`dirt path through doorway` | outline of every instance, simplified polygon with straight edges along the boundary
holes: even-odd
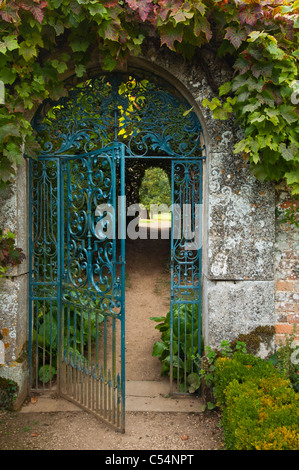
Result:
[[[170,239],[161,239],[161,230],[156,240],[148,239],[127,240],[126,245],[126,358],[126,381],[163,381],[160,375],[161,369],[161,362],[152,355],[153,346],[155,342],[160,340],[160,332],[155,329],[156,323],[149,319],[152,317],[166,315],[170,308],[170,273],[166,270],[170,252]],[[165,237],[170,230],[166,223],[163,231]]]

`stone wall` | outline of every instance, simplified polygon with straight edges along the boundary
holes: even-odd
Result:
[[[27,167],[25,160],[24,164],[18,168],[16,179],[9,189],[1,194],[0,199],[0,227],[4,230],[9,230],[16,234],[16,246],[21,247],[27,257],[20,266],[9,269],[4,277],[0,279],[0,344],[2,353],[0,359],[0,377],[13,380],[19,385],[18,398],[15,403],[16,408],[21,403],[27,392],[27,387],[28,365],[26,351],[28,332],[28,215]]]
[[[285,343],[285,335],[289,335],[293,333],[295,328],[297,328],[297,334],[296,339],[299,340],[299,241],[299,231],[294,224],[287,222],[281,222],[285,217],[286,210],[292,206],[299,207],[299,201],[293,199],[290,193],[286,188],[284,184],[281,184],[276,187],[276,230],[275,253],[275,279],[276,283],[275,302],[276,320],[275,324],[276,336],[276,344]]]

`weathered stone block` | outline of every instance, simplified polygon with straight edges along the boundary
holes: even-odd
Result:
[[[16,382],[18,388],[14,403],[13,404],[13,409],[17,410],[21,406],[25,399],[27,395],[28,391],[28,361],[26,357],[21,360],[17,361],[13,361],[5,365],[0,365],[0,377],[9,380]]]
[[[0,331],[5,349],[5,362],[16,361],[22,353],[24,345],[27,339],[28,307],[28,279],[27,275],[25,275],[12,278],[4,278],[0,279]]]
[[[275,322],[274,307],[274,301],[275,285],[274,281],[242,281],[238,282],[228,281],[211,281],[204,277],[204,288],[205,292],[204,301],[204,309],[206,313],[206,317],[204,321],[203,330],[205,338],[205,344],[216,348],[220,346],[222,340],[226,340],[231,341],[237,338],[239,334],[248,334],[259,326],[264,325],[273,326]]]

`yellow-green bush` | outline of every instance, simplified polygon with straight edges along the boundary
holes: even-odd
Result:
[[[265,361],[259,360],[255,361],[249,357],[247,361],[243,358],[241,363],[235,359],[222,358],[217,361],[215,376],[216,393],[220,398],[220,406],[223,412],[222,422],[224,439],[226,448],[232,450],[299,450],[299,395],[290,386],[290,382],[277,373],[276,369],[271,370],[272,366]],[[235,366],[235,378],[232,371]],[[244,362],[253,362],[245,365]],[[248,372],[244,369],[244,365]]]
[[[253,355],[240,352],[236,352],[231,358],[225,357],[217,359],[214,376],[216,389],[215,390],[215,396],[219,406],[224,406],[226,401],[225,396],[225,390],[230,383],[235,379],[241,383],[251,378],[276,377],[280,377],[281,375],[279,371],[270,363],[260,358]]]

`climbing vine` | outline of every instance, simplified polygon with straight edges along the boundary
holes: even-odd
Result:
[[[162,46],[182,55],[188,59],[197,54],[200,48],[208,43],[216,47],[219,55],[230,63],[234,71],[233,79],[221,86],[218,95],[211,100],[204,100],[203,105],[211,109],[216,119],[226,119],[233,114],[244,129],[244,138],[237,143],[235,152],[245,154],[250,161],[253,173],[261,180],[276,180],[285,179],[295,195],[299,194],[298,105],[299,100],[298,83],[298,73],[299,1],[273,0],[200,0],[194,1],[166,0],[0,0],[0,79],[5,87],[5,95],[0,106],[0,178],[2,187],[13,180],[17,165],[22,162],[24,151],[31,156],[35,156],[38,150],[28,116],[46,97],[57,99],[66,93],[62,79],[68,70],[74,70],[77,76],[83,79],[95,45],[105,70],[113,70],[117,64],[124,64],[130,55],[138,55],[149,37],[156,37]]]

